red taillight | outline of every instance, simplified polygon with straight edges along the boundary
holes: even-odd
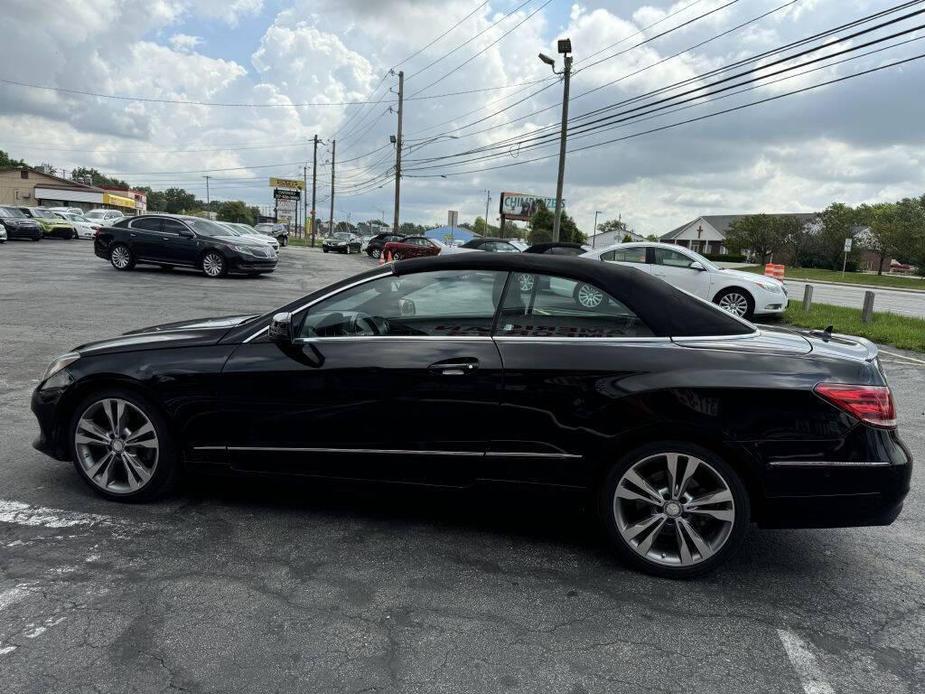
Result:
[[[815,392],[841,409],[856,417],[864,422],[878,427],[891,428],[895,427],[897,423],[894,403],[890,389],[886,386],[872,386],[820,383],[813,388]]]

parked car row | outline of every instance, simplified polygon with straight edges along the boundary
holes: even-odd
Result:
[[[620,243],[599,249],[591,249],[581,244],[562,242],[536,244],[523,250],[511,240],[485,237],[473,239],[456,248],[424,236],[405,236],[380,233],[367,244],[367,254],[374,258],[386,257],[391,260],[452,254],[477,250],[498,253],[520,253],[574,256],[632,267],[663,280],[702,299],[709,301],[738,317],[749,318],[760,315],[779,315],[787,309],[788,297],[783,281],[751,273],[721,268],[696,252],[676,245],[653,242],[634,242]],[[575,286],[575,298],[588,308],[593,308],[603,300],[601,295],[590,287]],[[527,290],[525,278],[521,286]]]

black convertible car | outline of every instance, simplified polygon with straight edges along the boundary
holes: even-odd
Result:
[[[148,500],[166,491],[184,468],[276,473],[449,486],[522,483],[590,493],[616,550],[631,565],[662,576],[693,576],[728,559],[753,522],[766,527],[822,527],[890,524],[898,515],[909,486],[912,458],[898,436],[892,398],[872,342],[829,334],[757,327],[632,268],[544,254],[466,253],[398,262],[346,279],[264,315],[245,315],[163,325],[84,345],[53,361],[33,394],[32,405],[42,431],[34,446],[60,460],[72,460],[80,477],[104,497],[127,500]],[[598,288],[608,298],[590,310],[574,299],[574,287],[581,282]]]

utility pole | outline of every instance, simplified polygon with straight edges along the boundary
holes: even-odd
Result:
[[[329,234],[333,233],[334,227],[334,215],[335,193],[335,164],[336,140],[332,140],[331,161],[331,184],[330,205],[329,228]]]
[[[557,243],[560,239],[560,226],[562,210],[562,198],[564,179],[567,133],[570,81],[572,63],[573,59],[571,55],[572,47],[569,38],[558,40],[557,45],[558,53],[564,55],[564,68],[561,73],[556,72],[554,59],[542,53],[539,54],[539,59],[546,64],[551,66],[554,74],[561,74],[563,78],[564,90],[563,88],[562,116],[560,132],[560,146],[558,168],[556,200],[553,233],[553,241]]]
[[[303,239],[307,238],[308,232],[307,226],[308,214],[307,177],[307,163],[303,168],[303,187],[301,192],[303,204],[302,209],[302,217]]]
[[[207,176],[204,176],[206,184],[206,188],[207,206],[208,207],[210,203],[210,195],[209,182],[210,176],[206,175]]]
[[[317,157],[318,137],[316,133],[313,139],[313,178],[312,189],[311,212],[311,245],[313,248],[315,244],[316,224],[316,195],[317,173]]]
[[[398,71],[399,83],[398,91],[397,128],[396,142],[395,185],[394,217],[393,224],[393,233],[397,234],[399,232],[400,220],[400,191],[401,169],[402,133],[403,101],[403,85],[404,75],[403,71]]]
[[[486,191],[487,196],[486,200],[485,217],[485,229],[487,234],[489,227],[489,217],[488,219],[491,196],[490,191]]]
[[[553,235],[553,241],[558,242],[560,238],[560,228],[562,209],[562,201],[565,167],[567,136],[570,81],[572,62],[572,56],[566,55],[564,59],[564,68],[563,75],[564,83],[560,140],[556,201]]]
[[[600,211],[595,211],[594,222],[592,234],[591,238],[592,242],[592,247],[594,249],[596,240],[595,238],[597,233],[597,221]]]

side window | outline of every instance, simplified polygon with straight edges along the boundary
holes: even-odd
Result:
[[[505,296],[496,334],[502,336],[540,338],[605,338],[650,337],[654,334],[633,312],[620,302],[593,285],[555,276],[517,273],[513,275]]]
[[[130,224],[131,228],[144,230],[159,231],[161,230],[161,218],[153,217],[143,217],[143,218],[132,220]]]
[[[309,308],[302,323],[299,334],[303,338],[366,336],[428,336],[445,337],[468,336],[489,336],[493,319],[506,277],[506,272],[446,270],[380,278],[344,291]]]
[[[667,249],[661,248],[655,248],[655,263],[659,265],[682,268],[689,268],[694,261],[690,258],[682,253]]]
[[[609,262],[646,263],[646,247],[632,247],[624,249],[616,249],[605,253],[601,255],[601,260]]]
[[[181,231],[185,231],[188,229],[180,222],[173,219],[164,219],[162,225],[162,232],[178,235]]]

